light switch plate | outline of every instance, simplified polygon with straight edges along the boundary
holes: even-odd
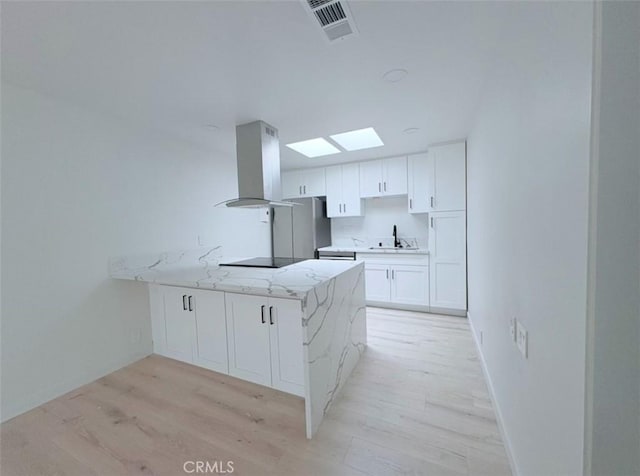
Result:
[[[524,326],[518,321],[516,328],[517,336],[517,345],[522,355],[526,358],[528,358],[528,332]]]

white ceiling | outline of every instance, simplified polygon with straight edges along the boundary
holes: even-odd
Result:
[[[466,137],[503,19],[504,3],[454,2],[350,1],[350,7],[361,35],[329,45],[298,0],[249,2],[2,2],[2,75],[5,80],[170,133],[212,149],[235,154],[234,125],[262,118],[280,130],[282,168],[296,168],[387,156],[424,150],[430,143]],[[283,144],[370,126],[375,127],[386,146],[309,160]],[[382,75],[394,67],[409,70],[407,78],[397,83],[384,82]],[[403,134],[404,128],[420,127],[416,134]],[[205,124],[215,124],[220,130],[208,129]]]

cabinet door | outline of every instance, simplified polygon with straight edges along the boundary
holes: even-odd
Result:
[[[188,298],[191,293],[191,289],[172,287],[167,286],[162,289],[164,301],[165,346],[164,353],[167,357],[186,362],[192,363],[194,358],[195,324],[195,312],[189,311]]]
[[[365,283],[366,301],[390,302],[390,271],[389,266],[376,264],[365,263]]]
[[[300,172],[298,171],[289,171],[281,173],[282,195],[283,199],[294,198],[299,198],[302,194],[301,195],[302,188]]]
[[[319,169],[312,169],[304,172],[303,181],[303,195],[309,197],[317,197],[326,195],[326,189],[325,168]]]
[[[295,300],[269,298],[268,320],[270,331],[271,355],[271,364],[272,386],[277,389],[304,397],[303,335],[301,301]]]
[[[230,293],[226,293],[226,313],[229,359],[229,374],[242,379],[267,386],[271,386],[271,373],[269,327],[268,318],[268,300],[263,297]]]
[[[359,163],[342,165],[342,214],[339,216],[362,216],[362,202],[360,192],[360,182]]]
[[[464,142],[435,147],[434,154],[434,175],[435,179],[434,184],[434,211],[449,211],[462,210],[466,209],[466,146]]]
[[[400,157],[396,158],[386,159],[383,162],[383,187],[382,187],[384,195],[402,195],[407,194],[407,161],[406,157]]]
[[[332,166],[326,168],[326,192],[327,214],[328,217],[338,217],[341,215],[342,205],[342,166]]]
[[[408,160],[408,209],[409,213],[427,213],[430,209],[430,196],[432,187],[430,185],[433,180],[433,172],[432,170],[433,162],[429,160],[427,153],[409,156]]]
[[[372,161],[361,162],[359,167],[360,181],[360,197],[365,198],[382,196],[384,194],[383,187],[383,180],[382,175],[383,167],[381,159]]]
[[[458,212],[432,212],[430,216],[429,239],[430,261],[430,306],[435,307],[460,310],[467,310],[466,293],[466,214],[463,210]]]
[[[427,306],[429,305],[429,276],[428,267],[424,266],[411,266],[395,265],[391,267],[392,278],[391,281],[391,301],[397,303]]]
[[[227,336],[225,310],[225,298],[223,292],[211,291],[192,290],[191,294],[194,302],[196,331],[196,343],[194,363],[218,372],[228,373]]]

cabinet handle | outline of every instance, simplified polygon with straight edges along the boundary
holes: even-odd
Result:
[[[433,217],[431,217],[430,220],[430,224],[431,228],[434,228],[434,224]]]
[[[342,213],[342,204],[339,204],[339,212]]]
[[[346,213],[346,204],[343,204],[343,212]]]
[[[386,193],[387,189],[386,181],[384,182],[384,186],[383,188]]]
[[[378,184],[379,192],[383,191],[381,189],[381,183],[379,182]]]
[[[261,307],[261,321],[263,325],[265,322],[265,318],[264,314],[265,308],[267,306],[263,305]]]
[[[306,190],[306,185],[304,185],[303,188],[303,193],[306,194],[307,193]]]
[[[302,195],[302,186],[299,186],[299,194]]]
[[[430,205],[432,209],[434,206],[434,198],[432,195],[430,198]]]
[[[409,202],[409,208],[412,209],[412,200],[410,197]]]
[[[188,296],[188,309],[190,312],[193,311],[193,307],[192,302],[193,297],[192,296]]]
[[[389,277],[389,271],[387,268],[386,273],[386,278],[388,281]]]
[[[396,279],[395,278],[395,274],[393,269],[392,271],[392,280]]]
[[[273,306],[270,306],[269,309],[269,315],[270,325],[272,325],[274,324],[273,313]]]
[[[187,296],[185,295],[182,296],[183,304],[183,310],[187,311],[187,304],[186,300]]]

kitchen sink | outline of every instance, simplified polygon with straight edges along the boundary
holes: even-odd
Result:
[[[419,248],[413,247],[381,247],[377,246],[379,247],[369,247],[370,250],[416,250]]]

